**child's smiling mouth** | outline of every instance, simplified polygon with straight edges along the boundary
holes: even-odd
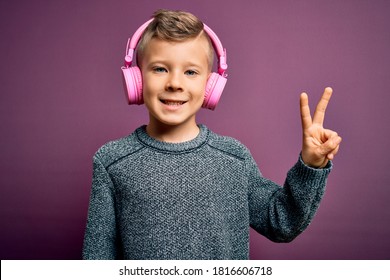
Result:
[[[164,99],[160,99],[161,102],[166,105],[171,106],[180,106],[186,103],[187,101],[176,100]]]

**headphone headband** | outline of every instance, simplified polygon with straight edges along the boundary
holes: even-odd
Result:
[[[226,76],[225,72],[227,68],[227,56],[226,49],[223,48],[222,44],[217,36],[214,31],[205,24],[204,25],[204,30],[210,38],[218,57],[218,73],[222,76]],[[154,19],[152,18],[140,26],[136,31],[132,37],[128,39],[126,48],[125,63],[126,68],[130,67],[132,63],[135,49],[143,33],[147,27]]]

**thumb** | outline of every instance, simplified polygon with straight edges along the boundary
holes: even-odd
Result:
[[[332,132],[330,136],[326,141],[326,142],[321,145],[321,154],[325,156],[337,149],[340,144],[342,140],[342,139],[336,132]]]

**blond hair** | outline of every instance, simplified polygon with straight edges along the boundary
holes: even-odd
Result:
[[[150,40],[154,38],[166,41],[175,42],[179,42],[195,38],[199,36],[204,36],[209,44],[208,65],[210,70],[212,68],[214,57],[214,50],[210,39],[208,35],[204,30],[204,26],[202,21],[194,15],[190,13],[182,11],[174,11],[159,9],[153,15],[153,20],[147,27],[143,33],[137,47],[137,62],[139,66]]]

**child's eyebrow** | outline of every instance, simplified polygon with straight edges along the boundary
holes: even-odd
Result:
[[[190,62],[185,65],[188,67],[193,67],[200,68],[204,68],[205,65],[197,63]]]
[[[167,64],[167,61],[166,60],[156,59],[157,60],[152,60],[148,61],[149,66],[151,64]]]
[[[198,63],[193,61],[187,61],[183,63],[180,63],[184,68],[188,67],[205,68],[207,67],[207,64]],[[155,59],[157,60],[152,60],[147,63],[148,66],[161,64],[171,66],[175,64],[176,63],[169,61],[171,60]]]

